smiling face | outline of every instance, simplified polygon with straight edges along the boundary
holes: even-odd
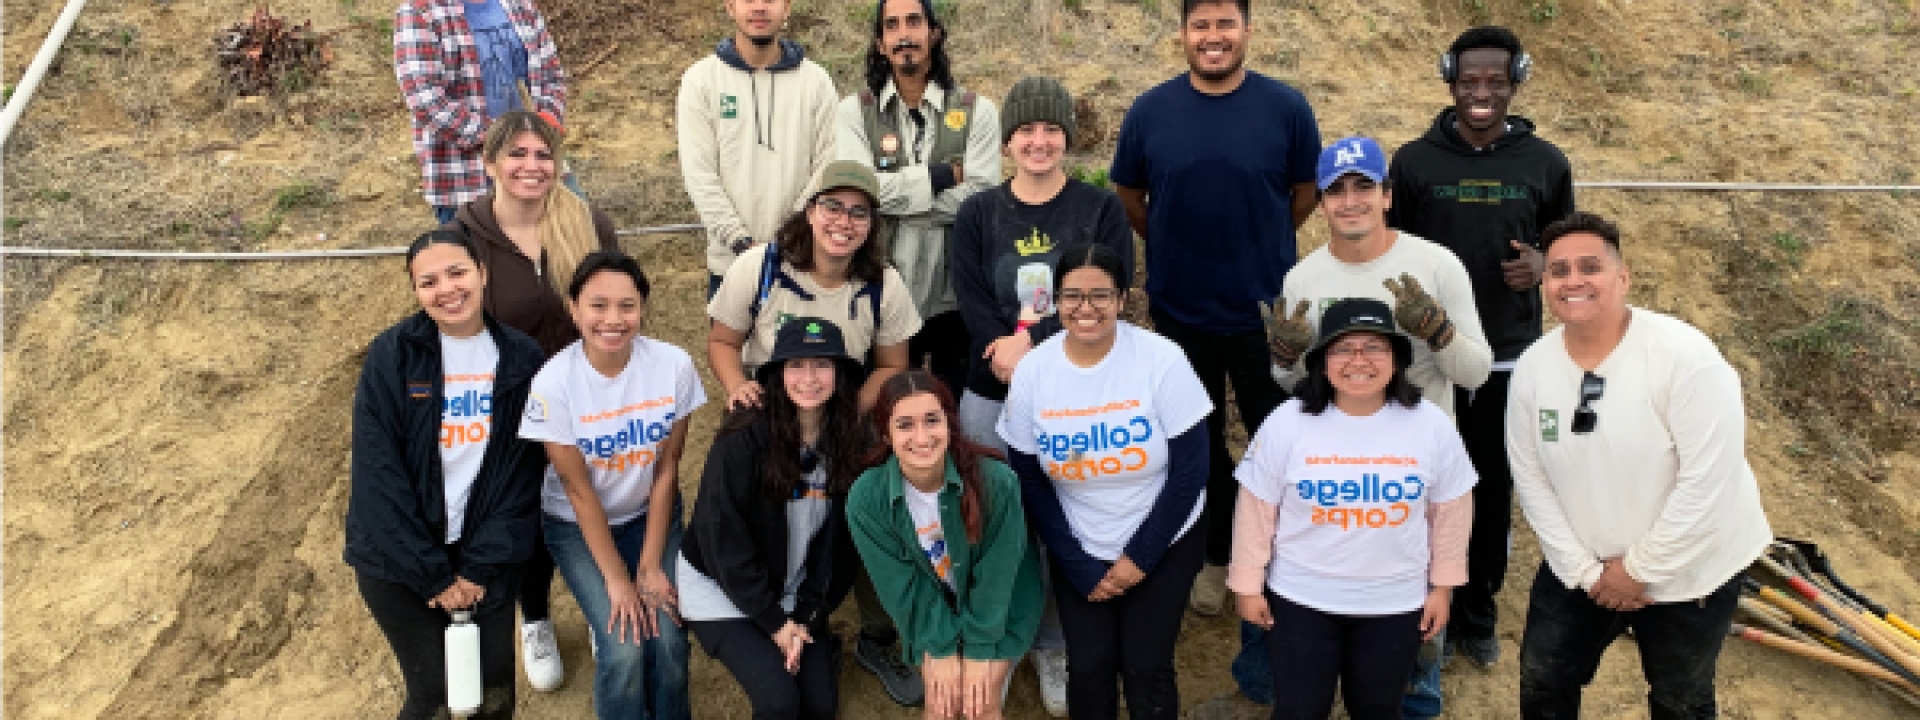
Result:
[[[1325,358],[1328,379],[1341,399],[1383,399],[1393,376],[1395,361],[1392,344],[1386,336],[1372,332],[1360,331],[1343,335],[1329,346]]]
[[[1117,326],[1117,319],[1124,307],[1124,294],[1117,289],[1113,278],[1099,267],[1083,266],[1070,271],[1062,278],[1056,301],[1057,311],[1065,329],[1073,340],[1092,343],[1103,342],[1112,336]]]
[[[1518,88],[1511,83],[1508,73],[1512,54],[1507,50],[1495,48],[1476,48],[1460,53],[1457,77],[1450,87],[1460,123],[1470,130],[1483,133],[1500,127],[1505,121],[1510,103]]]
[[[866,241],[874,221],[872,204],[865,192],[849,189],[837,189],[823,192],[814,199],[806,212],[811,226],[816,267],[848,260]]]
[[[1594,322],[1619,317],[1628,312],[1626,301],[1630,283],[1630,274],[1622,258],[1599,235],[1577,232],[1560,237],[1552,243],[1547,252],[1545,274],[1542,287],[1548,307],[1561,322],[1571,327],[1581,327]]]
[[[1019,172],[1031,176],[1047,175],[1060,168],[1067,146],[1067,138],[1064,128],[1054,123],[1043,121],[1035,121],[1020,125],[1012,134],[1005,147],[1005,153],[1014,161]]]
[[[889,445],[900,462],[903,471],[912,476],[923,476],[943,470],[951,431],[948,418],[937,397],[932,392],[921,392],[896,401],[887,423]]]
[[[424,309],[444,333],[458,337],[470,336],[482,329],[484,321],[482,313],[485,272],[462,246],[446,243],[435,243],[424,248],[413,258],[409,268],[416,297]]]
[[[1385,213],[1391,206],[1390,194],[1386,188],[1362,174],[1350,173],[1339,178],[1322,192],[1321,205],[1331,231],[1336,237],[1354,241],[1362,240],[1385,227]]]
[[[832,396],[835,388],[837,367],[831,358],[819,357],[790,358],[781,367],[782,381],[787,395],[798,408],[809,410],[822,408]]]
[[[624,272],[603,269],[589,277],[573,303],[572,314],[587,349],[603,355],[617,355],[627,351],[638,332],[644,311],[644,301],[632,277]]]
[[[875,41],[876,50],[887,59],[896,74],[907,76],[920,76],[928,70],[933,46],[939,37],[939,30],[933,28],[920,0],[887,0],[881,8],[880,35]]]
[[[503,147],[485,165],[485,170],[497,192],[518,200],[535,201],[543,199],[556,181],[557,164],[553,153],[545,141],[533,132],[521,132]]]
[[[1181,30],[1181,39],[1191,72],[1201,80],[1210,83],[1229,82],[1243,67],[1250,30],[1246,19],[1237,5],[1231,2],[1216,2],[1197,5],[1184,20]]]
[[[733,20],[738,35],[756,45],[764,45],[772,43],[788,17],[791,6],[789,0],[726,0],[725,4],[728,15]]]

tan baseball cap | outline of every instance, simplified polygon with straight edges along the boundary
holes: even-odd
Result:
[[[878,182],[874,172],[864,164],[853,160],[839,160],[828,164],[823,170],[815,190],[810,197],[816,197],[825,192],[836,189],[852,189],[861,191],[868,195],[870,203],[877,205],[878,199]]]

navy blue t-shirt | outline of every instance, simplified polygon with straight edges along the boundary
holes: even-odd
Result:
[[[1291,210],[1292,184],[1312,182],[1321,143],[1316,120],[1302,93],[1280,81],[1249,71],[1239,88],[1220,96],[1198,92],[1184,73],[1138,96],[1124,119],[1110,176],[1114,184],[1148,191],[1147,290],[1153,307],[1183,324],[1216,334],[1255,331],[1262,327],[1257,302],[1273,299],[1297,257]]]

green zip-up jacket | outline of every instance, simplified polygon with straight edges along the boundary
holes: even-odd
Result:
[[[851,489],[846,510],[848,526],[881,601],[901,633],[904,661],[917,666],[926,654],[940,659],[958,654],[969,660],[1016,660],[1026,653],[1034,639],[1042,610],[1042,590],[1036,553],[1026,525],[1018,478],[1007,465],[984,457],[978,465],[984,481],[982,533],[971,542],[953,542],[966,537],[960,503],[963,482],[951,460],[947,464],[945,485],[939,496],[941,522],[949,540],[948,552],[955,591],[950,605],[942,583],[920,545],[906,500],[897,456],[864,473]]]

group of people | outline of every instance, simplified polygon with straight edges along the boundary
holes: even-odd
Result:
[[[345,558],[407,681],[401,718],[433,717],[446,696],[440,637],[452,610],[471,610],[482,633],[483,718],[513,714],[516,647],[531,687],[551,691],[565,678],[548,602],[557,569],[588,622],[599,717],[689,718],[689,635],[740,682],[757,718],[834,718],[843,648],[826,619],[851,593],[860,614],[852,655],[896,701],[937,717],[999,718],[1015,664],[1030,658],[1051,715],[1171,717],[1180,710],[1174,655],[1185,612],[1241,617],[1240,651],[1229,666],[1241,694],[1283,718],[1327,718],[1337,695],[1356,720],[1439,716],[1441,669],[1454,654],[1488,667],[1502,655],[1494,608],[1506,571],[1515,498],[1544,548],[1520,642],[1522,715],[1571,719],[1608,643],[1629,628],[1640,645],[1654,718],[1712,717],[1714,669],[1744,568],[1771,538],[1744,450],[1740,379],[1705,336],[1676,319],[1627,305],[1630,278],[1615,225],[1575,208],[1568,160],[1508,106],[1533,70],[1519,39],[1502,27],[1468,29],[1441,56],[1438,73],[1453,97],[1426,134],[1391,154],[1364,136],[1326,144],[1303,94],[1243,65],[1252,31],[1246,0],[1186,0],[1179,30],[1189,70],[1140,95],[1121,124],[1108,190],[1070,178],[1063,161],[1078,136],[1074,98],[1056,78],[1026,77],[997,104],[956,84],[945,49],[948,29],[929,0],[878,0],[862,88],[846,97],[783,31],[787,0],[726,0],[735,33],[684,73],[675,115],[684,181],[707,235],[709,363],[725,415],[711,448],[686,448],[689,418],[709,400],[689,352],[643,335],[651,283],[565,170],[565,78],[539,13],[525,0],[406,0],[395,23],[395,60],[438,229],[418,237],[406,262],[420,310],[373,340],[356,395]],[[1332,240],[1299,260],[1294,233],[1319,210]],[[1225,440],[1228,396],[1253,439],[1237,465]],[[690,514],[679,496],[683,453],[705,458]],[[1143,241],[1147,285],[1135,292],[1136,235]],[[1122,319],[1145,301],[1151,330]],[[1543,304],[1562,324],[1543,335]]]

